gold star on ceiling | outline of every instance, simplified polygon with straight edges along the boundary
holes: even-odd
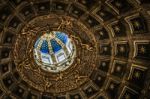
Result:
[[[84,0],[80,1],[84,4],[86,4],[86,0]]]
[[[6,15],[4,13],[1,18],[3,20],[7,19],[6,18]]]
[[[100,81],[101,79],[100,75],[97,79]]]
[[[101,12],[99,13],[101,17],[102,15],[102,17],[105,16],[105,13]]]
[[[119,66],[117,66],[116,71],[120,72],[121,71],[121,67]]]
[[[140,23],[137,21],[135,21],[133,25],[138,28],[140,27]]]
[[[35,96],[31,96],[31,99],[36,99],[36,97]]]
[[[90,88],[89,87],[88,92],[92,92],[92,88]]]
[[[41,6],[40,9],[43,10],[45,9],[45,6]]]
[[[76,14],[80,13],[76,10],[73,12]]]
[[[118,7],[121,7],[123,5],[119,2],[117,2],[114,4]]]
[[[89,19],[88,22],[89,23],[91,24],[92,22],[93,21]]]
[[[10,80],[7,81],[9,85],[10,84],[13,82]]]
[[[134,77],[139,78],[140,78],[141,74],[140,72],[135,72],[134,75]]]
[[[106,47],[104,47],[104,51],[107,51],[109,49]]]
[[[122,45],[119,49],[121,53],[122,51],[122,53],[125,52],[125,49]]]
[[[105,34],[101,31],[100,34],[102,36]]]
[[[130,99],[130,95],[128,94],[126,94],[125,97],[125,99]]]
[[[113,91],[114,87],[114,84],[111,84],[110,86],[110,90],[111,88]]]
[[[140,49],[140,52],[144,54],[146,51],[145,47],[143,45]]]
[[[117,32],[121,31],[119,30],[121,29],[117,26],[115,26],[114,30]]]
[[[77,95],[76,94],[74,98],[76,99],[79,99],[79,96]]]
[[[30,12],[29,11],[25,11],[24,14],[24,15],[28,15]]]
[[[106,63],[104,62],[102,62],[102,66],[105,67],[106,65]]]
[[[24,91],[21,89],[19,89],[19,93],[22,93]]]

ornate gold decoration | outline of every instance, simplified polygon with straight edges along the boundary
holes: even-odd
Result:
[[[48,15],[46,16],[42,16],[34,19],[26,25],[20,34],[19,34],[17,39],[16,42],[14,52],[15,64],[17,65],[17,69],[23,79],[30,85],[39,90],[43,92],[49,92],[58,93],[74,89],[81,85],[85,82],[89,80],[88,78],[91,74],[95,67],[95,63],[97,59],[97,52],[96,43],[93,41],[96,41],[92,34],[83,24],[79,22],[75,22],[76,20],[71,18],[67,16],[59,16],[59,17],[55,15]],[[44,20],[48,20],[49,22],[48,24],[50,24],[51,20],[55,20],[56,19],[60,19],[54,22],[58,24],[53,25],[49,25],[52,30],[63,31],[65,31],[71,38],[74,42],[77,48],[77,56],[75,60],[74,61],[73,65],[66,70],[62,72],[58,73],[49,73],[41,69],[35,62],[33,56],[33,46],[36,39],[38,37],[44,32],[44,34],[47,30],[48,29],[47,24],[48,23],[38,24],[39,21],[39,23]],[[81,42],[83,41],[82,40],[79,35],[83,33],[86,33],[86,36],[90,38],[88,42],[86,44]],[[80,32],[72,31],[72,30],[76,28]],[[24,56],[19,56],[21,55],[22,52]],[[21,50],[22,46],[25,48]],[[79,33],[76,36],[75,33]],[[26,39],[23,42],[22,39]],[[21,53],[18,53],[18,51],[21,52]],[[29,76],[32,75],[34,76]]]

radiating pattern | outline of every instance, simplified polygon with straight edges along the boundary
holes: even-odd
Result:
[[[49,32],[51,33],[46,33],[42,35],[42,36],[38,38],[34,45],[34,55],[36,63],[42,67],[42,69],[53,72],[58,72],[63,71],[69,67],[70,64],[71,66],[70,59],[72,59],[71,62],[75,59],[73,59],[74,55],[74,45],[72,45],[71,39],[68,38],[67,34],[63,33],[64,32],[54,31]],[[66,63],[69,65],[64,67],[64,65],[66,65]]]
[[[0,99],[149,99],[150,95],[150,22],[150,0],[0,0]],[[53,64],[54,61],[61,61],[66,58],[65,54],[60,54],[60,57],[52,58],[48,53],[54,53],[51,55],[56,55],[58,52],[65,53],[60,49],[67,50],[62,48],[62,44],[58,43],[59,41],[69,46],[68,40],[67,38],[71,36],[74,37],[74,41],[76,45],[76,52],[75,63],[71,64],[76,68],[69,68],[62,73],[51,73],[53,71],[58,69],[54,68],[48,68],[47,64]],[[46,41],[38,39],[41,32],[39,27],[38,29],[34,26],[43,27],[47,26],[48,23],[52,30],[65,31],[64,33],[58,32],[57,38],[51,44],[50,40]],[[35,62],[33,58],[39,58],[39,56],[33,56],[33,52],[37,54],[41,52],[41,57],[45,63],[45,64],[41,66],[45,66],[42,70],[37,68],[39,65]],[[44,16],[50,18],[54,16],[51,20],[41,19],[36,20],[34,24],[28,24],[37,17]],[[22,33],[22,29],[26,26],[29,26],[28,33]],[[34,28],[39,32],[31,33],[30,29]],[[38,51],[29,50],[34,48],[38,48]],[[68,21],[70,17],[76,21]],[[52,71],[50,72],[44,72],[49,70]],[[78,26],[80,22],[82,25]],[[33,67],[29,65],[34,64]],[[63,34],[68,34],[67,36]]]

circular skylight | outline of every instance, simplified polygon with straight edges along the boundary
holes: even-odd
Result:
[[[55,73],[63,71],[67,69],[73,62],[75,55],[75,46],[71,39],[67,37],[69,36],[63,32],[57,31],[51,31],[53,32],[43,34],[42,36],[37,39],[34,45],[34,58],[36,63],[43,69],[47,71],[53,72]]]

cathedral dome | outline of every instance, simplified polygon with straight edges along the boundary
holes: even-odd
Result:
[[[53,32],[43,34],[43,35],[36,40],[34,47],[34,56],[36,63],[42,67],[42,69],[47,70],[53,72],[58,72],[62,71],[66,69],[72,64],[75,53],[75,47],[72,42],[65,33],[57,31],[51,31]]]

